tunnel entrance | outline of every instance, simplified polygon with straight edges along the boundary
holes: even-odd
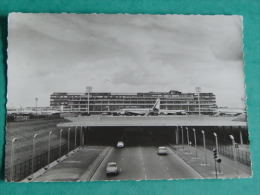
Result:
[[[182,141],[187,144],[188,136],[189,134],[189,141],[194,142],[194,133],[193,128],[197,132],[195,133],[196,139],[198,145],[203,145],[203,136],[201,130],[205,131],[205,136],[206,140],[210,140],[214,141],[214,137],[213,133],[217,133],[219,143],[228,145],[232,143],[228,135],[234,135],[236,142],[240,143],[242,138],[243,144],[249,144],[247,127],[231,127],[209,126],[196,126],[182,127],[178,127],[178,132],[176,134],[177,127],[161,126],[152,127],[150,126],[144,127],[133,126],[129,127],[83,127],[85,144],[90,145],[108,145],[115,146],[118,141],[123,141],[126,146],[149,145],[154,145],[177,144],[175,143],[182,144]]]

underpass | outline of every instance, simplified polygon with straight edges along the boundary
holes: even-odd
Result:
[[[203,145],[201,130],[205,130],[206,139],[213,141],[215,140],[213,133],[217,132],[220,142],[231,145],[231,141],[228,135],[233,134],[237,141],[243,141],[248,144],[248,136],[246,123],[234,117],[216,117],[218,121],[212,117],[161,117],[157,120],[156,117],[116,117],[121,122],[115,123],[115,127],[111,125],[105,126],[108,122],[115,122],[111,117],[74,117],[73,122],[59,124],[58,127],[62,127],[64,131],[70,129],[72,133],[77,131],[80,139],[80,145],[84,147],[72,156],[70,156],[51,169],[48,170],[39,177],[32,180],[35,181],[67,181],[71,180],[75,181],[114,180],[134,180],[157,179],[174,179],[201,178],[203,177],[184,161],[169,147],[167,147],[168,156],[159,156],[156,151],[158,146],[167,146],[170,144],[180,145],[184,143],[188,144],[188,138],[194,148],[195,136],[193,130],[197,131],[197,145]],[[116,162],[120,171],[117,176],[110,176],[106,175],[106,167],[109,162]],[[120,148],[115,147],[118,141],[124,141],[126,148]],[[158,120],[162,122],[154,126],[147,124],[152,124]],[[178,118],[180,119],[177,126],[173,125]],[[109,152],[103,153],[106,148],[111,148]],[[88,158],[92,155],[92,159]],[[210,121],[212,124],[208,125]]]

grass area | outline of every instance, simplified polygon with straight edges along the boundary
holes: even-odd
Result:
[[[48,150],[49,138],[49,132],[52,131],[51,140],[51,148],[59,147],[60,141],[60,128],[57,128],[57,124],[62,123],[69,122],[68,120],[60,118],[60,119],[45,120],[13,122],[7,122],[6,127],[6,149],[5,147],[6,157],[5,161],[6,163],[6,168],[10,168],[11,148],[11,143],[13,138],[17,138],[14,144],[14,154],[15,152],[14,164],[17,164],[29,159],[32,157],[33,138],[35,134],[39,134],[35,139],[35,155],[42,154]],[[65,128],[62,133],[62,144],[67,143],[68,132]],[[71,130],[71,135],[73,133]]]

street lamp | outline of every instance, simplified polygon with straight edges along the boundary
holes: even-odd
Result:
[[[183,131],[183,127],[181,125],[182,135],[182,139],[183,151],[184,149],[184,142]]]
[[[75,127],[75,150],[76,148],[76,138],[77,132],[76,134],[77,130],[77,127]]]
[[[63,129],[61,129],[60,132],[60,146],[59,157],[61,157],[61,138]]]
[[[48,168],[49,170],[50,159],[50,155],[51,141],[51,137],[52,131],[50,131],[49,134],[49,140],[48,153]]]
[[[92,90],[92,86],[87,86],[86,88],[88,95],[88,115],[89,113],[89,94]]]
[[[68,154],[70,150],[69,151],[70,146],[69,148],[70,144],[70,129],[72,128],[69,128],[68,131]]]
[[[18,138],[13,138],[12,141],[11,158],[11,163],[10,176],[10,180],[12,183],[13,179],[13,168],[14,154],[14,143],[17,139]]]
[[[82,126],[81,124],[80,133],[80,145],[82,148]]]
[[[236,171],[236,177],[238,178],[239,177],[239,173],[237,169],[238,165],[237,167],[237,152],[235,146],[236,142],[235,144],[234,136],[233,135],[229,135],[232,141],[233,147],[234,161],[235,159],[236,165],[236,169],[235,167]]]
[[[219,152],[218,143],[217,134],[215,133],[213,133],[215,137],[216,147],[217,152],[217,156],[219,156]]]
[[[203,141],[204,147],[205,159],[205,163],[207,166],[207,162],[206,149],[205,136],[205,133],[202,129],[201,131],[203,135]]]
[[[188,127],[186,127],[187,133],[187,138],[188,150],[190,154],[190,149],[189,138],[189,134]]]
[[[201,94],[199,94],[201,91],[201,87],[195,87],[196,92],[198,92],[198,97],[199,111],[199,115],[201,115],[200,112],[200,99],[199,95]]]
[[[178,138],[178,125],[175,131],[176,141],[176,145],[179,145]]]
[[[32,174],[34,171],[34,165],[35,151],[35,139],[38,135],[39,134],[35,134],[33,138],[33,150],[32,163]]]
[[[196,136],[196,132],[194,128],[193,127],[194,137],[195,145],[196,157],[197,159],[197,149]]]

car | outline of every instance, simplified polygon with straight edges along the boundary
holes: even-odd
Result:
[[[111,162],[107,164],[106,173],[108,175],[117,175],[118,174],[118,170],[116,162]]]
[[[124,146],[124,142],[120,141],[117,143],[117,147],[119,148],[123,148]]]
[[[167,151],[166,148],[167,147],[162,146],[158,147],[157,152],[159,155],[167,155]]]

